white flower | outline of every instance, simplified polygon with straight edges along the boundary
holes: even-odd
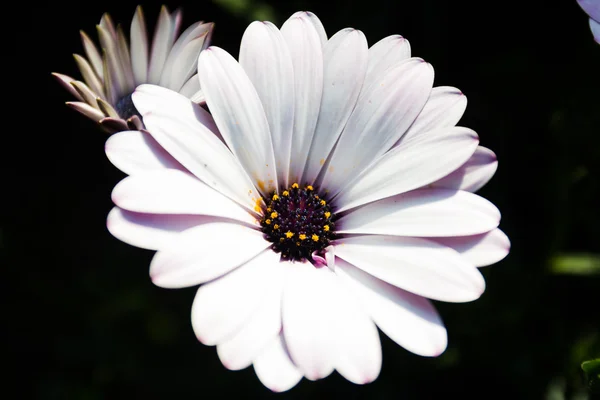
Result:
[[[131,24],[129,44],[121,25],[115,27],[108,13],[103,15],[97,28],[101,47],[100,52],[87,34],[81,30],[81,37],[87,58],[74,53],[74,57],[85,83],[63,74],[52,73],[58,80],[78,101],[66,102],[69,106],[100,124],[107,132],[112,133],[128,129],[140,129],[144,127],[131,100],[131,95],[137,85],[147,83],[159,85],[176,91],[199,102],[203,101],[196,72],[198,54],[209,45],[213,27],[212,23],[195,22],[179,36],[182,14],[179,9],[171,14],[164,5],[161,9],[151,46],[147,35],[145,21],[141,6],[138,6]]]
[[[289,390],[303,377],[314,380],[326,377],[335,369],[348,380],[361,384],[375,380],[381,370],[382,354],[377,327],[402,347],[421,356],[438,356],[447,346],[446,329],[429,299],[461,303],[477,299],[486,287],[478,268],[499,261],[509,252],[509,239],[497,228],[501,215],[492,203],[472,193],[486,183],[497,169],[495,154],[479,145],[474,131],[455,126],[466,108],[466,97],[454,87],[433,87],[433,68],[421,59],[411,58],[409,43],[400,36],[389,36],[369,48],[362,32],[346,28],[328,39],[316,15],[299,11],[279,29],[269,22],[253,22],[243,35],[239,63],[226,52],[213,46],[201,53],[197,70],[211,114],[177,93],[151,85],[139,86],[132,98],[151,134],[129,130],[112,136],[106,143],[107,157],[129,176],[116,186],[111,197],[116,205],[107,218],[111,234],[132,245],[158,251],[150,264],[152,282],[167,289],[201,285],[192,308],[192,325],[200,342],[215,346],[224,366],[235,371],[252,365],[263,384],[275,391]]]
[[[590,28],[596,42],[600,44],[600,0],[577,0],[580,6],[586,13],[590,17],[589,22]]]

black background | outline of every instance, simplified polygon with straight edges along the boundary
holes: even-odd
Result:
[[[498,153],[499,172],[480,193],[496,204],[504,215],[500,226],[512,240],[512,252],[504,261],[484,269],[488,290],[476,303],[437,305],[449,331],[449,349],[437,359],[412,355],[382,335],[384,362],[379,380],[365,386],[355,386],[336,374],[317,382],[304,381],[281,398],[323,397],[420,399],[441,397],[543,399],[550,393],[587,393],[580,362],[600,355],[600,275],[553,274],[551,264],[559,254],[600,253],[600,46],[593,41],[585,15],[575,1],[504,1],[500,2],[427,0],[419,1],[182,1],[166,3],[172,9],[184,6],[184,27],[199,19],[217,22],[212,42],[237,56],[242,33],[259,8],[270,13],[278,26],[296,10],[314,11],[323,22],[329,35],[349,26],[362,30],[371,44],[396,32],[410,40],[413,55],[429,61],[437,71],[435,84],[459,87],[470,100],[461,124],[477,131],[482,144]],[[105,218],[112,206],[109,193],[123,175],[106,160],[103,147],[107,137],[93,123],[63,105],[71,97],[49,75],[55,71],[79,77],[71,53],[83,53],[78,32],[81,28],[95,38],[95,25],[105,11],[128,27],[137,1],[15,3],[4,13],[12,33],[5,36],[4,65],[15,70],[5,72],[2,161],[4,174],[0,248],[2,255],[4,305],[3,324],[9,381],[5,394],[15,385],[19,398],[56,399],[156,398],[209,398],[225,396],[276,396],[260,384],[251,367],[238,373],[225,370],[213,349],[196,342],[189,317],[195,289],[167,290],[152,286],[147,271],[152,252],[131,247],[113,238],[105,228]],[[151,27],[162,3],[147,1],[142,4]],[[248,4],[242,10],[226,4]]]

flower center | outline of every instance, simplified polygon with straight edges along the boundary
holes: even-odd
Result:
[[[115,104],[115,109],[118,114],[122,119],[126,120],[130,118],[136,114],[141,120],[141,115],[135,107],[132,100],[132,94],[128,94],[117,101],[116,106]]]
[[[273,243],[272,248],[274,252],[281,253],[281,259],[295,261],[313,260],[313,255],[317,254],[323,256],[324,250],[335,236],[333,220],[334,216],[327,201],[318,195],[312,186],[308,185],[302,189],[295,182],[291,187],[278,193],[274,192],[270,199],[264,199],[267,206],[264,210],[263,217],[260,222],[265,239]]]

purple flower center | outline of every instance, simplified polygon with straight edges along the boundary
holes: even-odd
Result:
[[[126,120],[130,118],[136,114],[141,120],[141,115],[135,107],[132,100],[132,94],[128,94],[117,101],[115,108],[118,114],[122,119]]]
[[[308,185],[302,189],[295,182],[291,187],[278,193],[274,192],[270,199],[265,199],[266,207],[263,211],[263,217],[260,222],[265,239],[273,243],[272,248],[274,252],[281,253],[281,259],[295,261],[313,260],[313,254],[324,254],[324,250],[335,236],[333,220],[335,216],[326,200],[318,195],[312,186]]]

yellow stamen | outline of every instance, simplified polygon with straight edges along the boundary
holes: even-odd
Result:
[[[273,211],[270,215],[272,219],[273,217],[273,219],[278,217],[278,213],[274,211],[274,213]]]
[[[287,197],[288,195],[289,197],[289,192],[286,190],[282,192],[282,195]]]
[[[300,188],[299,187],[299,185],[297,183],[293,183],[291,187],[294,189]]]
[[[327,211],[327,212],[324,213],[324,215],[327,219],[328,218],[331,216],[331,213]]]
[[[296,242],[296,246],[300,246],[300,242]]]
[[[279,199],[279,196],[276,194],[274,194],[272,198],[273,201],[275,201]]]
[[[271,206],[270,208],[269,206],[266,210],[267,212],[271,212],[272,210]]]
[[[306,190],[307,190],[311,191],[314,190],[313,186],[309,185],[307,187],[306,185]]]
[[[286,232],[285,234],[288,239],[293,237],[294,235],[294,233],[290,231]]]
[[[311,238],[312,238],[313,241],[318,242],[319,240],[319,236],[315,234],[313,234]]]
[[[280,242],[284,242],[284,238],[280,238]]]
[[[266,219],[265,222],[267,225],[271,224],[271,220],[270,219]]]
[[[304,234],[300,234],[299,237],[300,240],[304,240],[306,239],[306,235]]]
[[[326,201],[325,200],[321,200],[320,203],[323,207],[324,206],[326,205]]]
[[[323,225],[323,230],[326,232],[328,232],[330,228],[329,225],[325,225],[324,227]]]
[[[276,223],[273,227],[273,229],[277,230],[278,228],[279,230],[279,225],[277,224]]]

